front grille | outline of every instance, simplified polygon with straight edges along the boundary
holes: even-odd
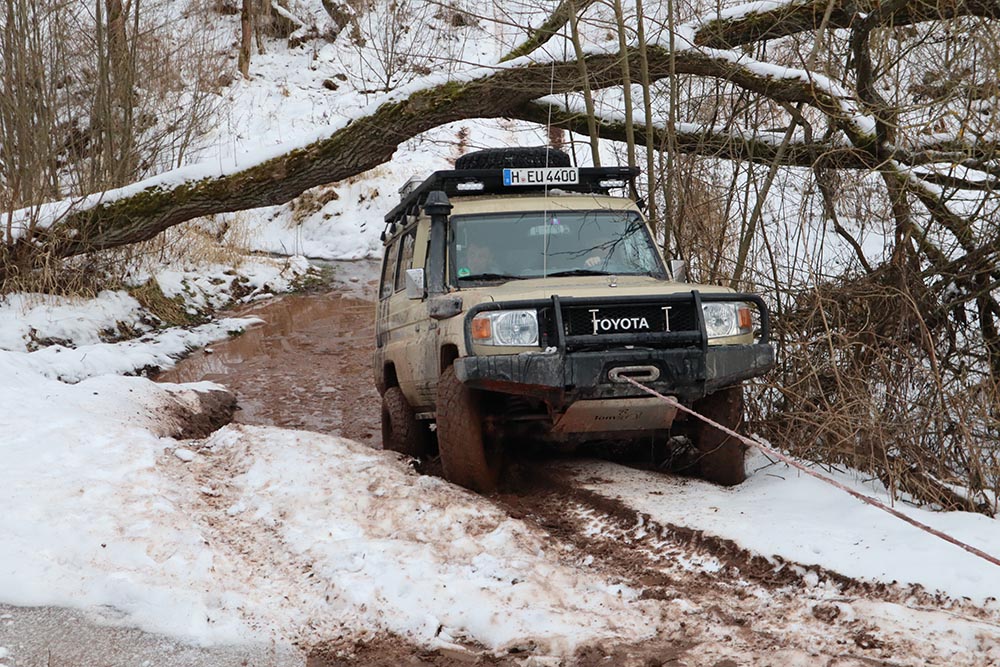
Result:
[[[691,301],[665,301],[661,303],[617,305],[613,304],[575,305],[563,308],[563,322],[566,336],[592,336],[596,339],[606,335],[673,332],[698,332],[699,326],[694,305]]]

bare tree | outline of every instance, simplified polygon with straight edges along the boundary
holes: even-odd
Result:
[[[245,78],[249,78],[249,69],[251,58],[253,36],[254,0],[242,0],[240,17],[241,33],[238,65],[241,74]]]
[[[203,36],[162,24],[146,25],[143,10],[148,3],[101,0],[88,6],[57,0],[5,0],[0,9],[0,190],[10,210],[66,196],[73,196],[128,184],[151,172],[170,169],[188,153],[213,110],[214,91],[225,64],[217,57],[218,45],[205,41]],[[4,229],[6,243],[14,236],[14,218],[8,215]]]

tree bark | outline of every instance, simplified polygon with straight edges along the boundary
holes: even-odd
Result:
[[[783,4],[769,10],[748,13],[737,19],[723,18],[705,22],[696,30],[695,41],[698,46],[720,49],[728,49],[743,45],[769,40],[818,29],[830,4],[829,0],[810,0],[806,2],[787,5]],[[943,3],[920,0],[905,0],[890,11],[881,11],[878,25],[906,26],[926,21],[951,19],[963,16],[973,16],[993,19],[1000,18],[1000,4],[995,0],[959,0]],[[855,27],[869,15],[852,0],[835,0],[829,11],[829,29],[849,29]]]
[[[558,6],[541,26],[532,32],[528,39],[501,58],[499,62],[505,62],[533,52],[549,41],[556,34],[570,21],[575,21],[576,17],[597,0],[562,0]]]
[[[241,17],[241,39],[239,53],[238,65],[241,75],[245,78],[249,79],[249,70],[253,40],[253,0],[242,0]]]
[[[636,167],[634,121],[632,98],[632,85],[626,36],[626,28],[621,0],[614,0],[613,5],[617,27],[619,49],[621,56],[621,71],[625,121],[626,146],[628,167],[632,168]],[[640,58],[645,55],[644,49],[640,54]]]
[[[590,144],[592,163],[595,167],[601,166],[599,142],[593,97],[590,85],[587,65],[579,34],[577,14],[574,10],[569,16],[572,42],[577,60],[577,65],[586,113],[587,134]],[[574,0],[568,0],[572,10]]]
[[[646,159],[647,215],[652,232],[655,238],[657,231],[659,213],[656,204],[656,193],[654,127],[652,112],[652,83],[649,76],[649,65],[646,45],[645,28],[642,0],[636,0],[637,24],[637,33],[640,67],[640,80],[643,92],[644,138]]]

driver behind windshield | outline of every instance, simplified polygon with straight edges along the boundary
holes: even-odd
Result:
[[[464,248],[464,261],[460,263],[460,267],[458,271],[459,277],[464,277],[469,275],[490,274],[494,274],[500,272],[500,268],[490,247],[481,242],[471,242]]]

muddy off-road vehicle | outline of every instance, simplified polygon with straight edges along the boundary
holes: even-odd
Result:
[[[437,444],[445,478],[474,490],[490,491],[499,479],[505,451],[523,444],[570,447],[635,442],[658,443],[668,451],[677,443],[684,444],[699,475],[722,485],[736,485],[745,479],[742,443],[678,411],[625,380],[629,377],[735,429],[743,417],[741,382],[770,370],[775,361],[768,340],[768,310],[760,297],[716,286],[687,284],[664,263],[636,201],[608,193],[627,189],[639,171],[626,168],[574,168],[565,153],[542,148],[482,150],[459,159],[455,168],[403,186],[401,203],[388,213],[376,325],[375,378],[382,399],[383,447],[419,457],[433,448],[432,424],[436,423]]]

